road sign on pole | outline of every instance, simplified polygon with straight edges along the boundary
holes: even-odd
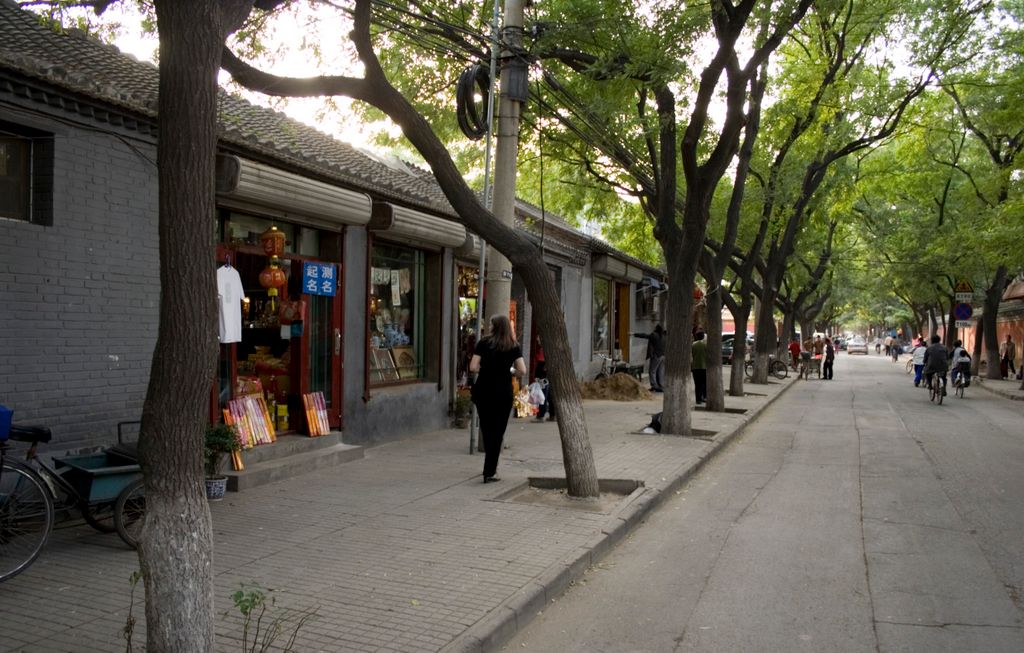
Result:
[[[967,303],[959,303],[954,307],[953,314],[955,319],[958,323],[962,321],[967,321],[973,316],[973,310],[971,305]]]
[[[966,279],[961,279],[956,284],[954,289],[955,301],[959,303],[968,303],[972,301],[974,290],[972,285]]]
[[[955,328],[959,329],[964,328],[969,328],[972,326],[972,322],[969,320],[955,320]]]

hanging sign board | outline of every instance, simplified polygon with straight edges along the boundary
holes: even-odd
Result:
[[[971,320],[955,320],[955,328],[959,329],[964,328],[971,328],[972,324]]]
[[[303,262],[303,293],[311,295],[335,296],[337,291],[337,266],[331,263],[311,262]]]

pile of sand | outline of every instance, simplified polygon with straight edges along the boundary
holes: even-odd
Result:
[[[589,382],[582,382],[580,386],[583,399],[602,399],[622,401],[647,400],[652,398],[651,394],[634,376],[623,373],[617,373],[608,377]]]

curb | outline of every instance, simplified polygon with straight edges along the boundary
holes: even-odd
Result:
[[[1024,393],[1017,394],[1012,391],[1007,391],[1000,388],[992,387],[985,383],[984,379],[978,378],[978,386],[991,394],[992,394],[1015,401],[1024,401]]]
[[[440,653],[490,653],[497,650],[515,634],[522,629],[550,602],[560,596],[617,545],[652,512],[672,496],[696,474],[706,463],[746,430],[761,414],[796,383],[796,378],[755,410],[743,416],[743,420],[730,432],[712,440],[696,460],[680,465],[667,485],[661,489],[649,487],[610,515],[609,522],[593,540],[543,572],[536,578],[474,624],[442,649]]]

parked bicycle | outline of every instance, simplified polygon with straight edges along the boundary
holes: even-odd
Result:
[[[620,359],[615,358],[599,352],[596,356],[601,359],[601,366],[595,378],[597,380],[606,378],[616,373],[623,373],[631,375],[638,380],[642,380],[643,365],[632,365]]]
[[[135,548],[145,515],[145,499],[140,467],[129,448],[112,448],[95,455],[55,458],[52,466],[36,455],[38,444],[50,442],[51,430],[45,427],[11,426],[0,432],[0,583],[27,569],[36,559],[44,547],[59,515],[61,521],[68,521],[73,511],[77,511],[90,526],[103,533],[116,532],[130,546]],[[15,456],[8,440],[29,443],[23,460]]]
[[[769,355],[769,373],[779,379],[785,379],[788,375],[788,367],[785,362],[776,359],[774,355]],[[754,361],[751,355],[748,354],[745,361],[744,366],[745,375],[748,380],[753,377]]]

